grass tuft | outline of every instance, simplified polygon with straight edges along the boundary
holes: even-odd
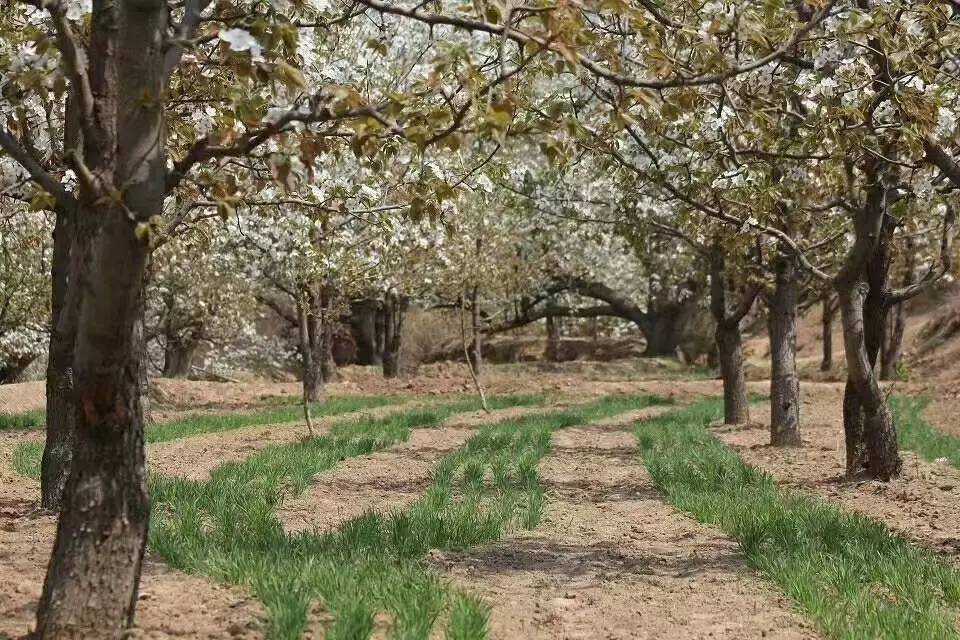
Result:
[[[319,600],[336,621],[324,631],[327,638],[366,638],[372,632],[375,613],[384,612],[391,620],[391,638],[427,638],[441,619],[446,624],[446,637],[469,640],[486,637],[487,609],[478,601],[445,585],[424,561],[427,550],[461,548],[497,540],[511,527],[536,525],[543,513],[543,492],[536,478],[536,462],[549,450],[552,431],[664,401],[655,398],[616,396],[561,411],[539,413],[483,426],[461,449],[440,461],[427,492],[408,509],[392,513],[366,513],[330,533],[310,532],[286,535],[274,511],[285,495],[302,491],[316,473],[335,465],[339,460],[408,439],[410,429],[436,426],[455,413],[472,409],[471,403],[454,403],[396,414],[384,418],[346,421],[335,426],[328,435],[261,451],[245,461],[220,466],[206,482],[154,477],[151,487],[155,511],[151,548],[177,568],[248,586],[267,606],[267,635],[278,640],[302,636],[312,601]],[[492,397],[494,408],[542,403],[542,397]]]
[[[880,522],[821,502],[801,492],[776,486],[770,477],[743,462],[736,453],[707,432],[705,425],[721,415],[722,403],[712,399],[643,423],[636,429],[642,457],[658,489],[679,509],[701,521],[716,526],[738,542],[749,563],[781,587],[799,607],[809,613],[825,638],[870,639],[957,638],[955,621],[960,610],[960,574],[950,563],[894,534]]]

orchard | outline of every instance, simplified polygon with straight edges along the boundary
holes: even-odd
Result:
[[[5,0],[0,12],[0,638],[359,638],[960,638],[960,492],[960,298],[956,220],[960,199],[960,4],[955,0],[528,0]]]

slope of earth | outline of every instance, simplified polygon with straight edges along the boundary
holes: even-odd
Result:
[[[903,344],[905,375],[915,383],[952,383],[960,378],[960,285],[946,285],[920,296],[908,304]],[[818,303],[812,306],[797,319],[797,363],[801,376],[806,379],[829,381],[841,381],[844,377],[844,349],[839,311],[835,315],[832,325],[833,369],[827,372],[820,371],[822,356],[822,305]],[[745,340],[744,349],[748,374],[751,379],[763,379],[769,376],[769,345],[764,323],[758,320]]]

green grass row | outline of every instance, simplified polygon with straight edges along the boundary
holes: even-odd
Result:
[[[36,429],[45,425],[45,410],[41,409],[37,409],[16,413],[4,413],[0,412],[0,431],[19,429]]]
[[[718,528],[738,542],[749,564],[771,579],[814,620],[825,639],[873,639],[958,638],[956,623],[960,608],[960,572],[949,563],[899,537],[875,520],[823,503],[802,492],[776,486],[769,476],[744,463],[733,451],[707,432],[705,425],[722,415],[722,403],[712,399],[638,425],[636,432],[642,458],[658,489],[674,507]]]
[[[261,425],[288,423],[303,420],[303,405],[291,404],[276,404],[240,412],[216,414],[193,414],[170,421],[149,426],[144,430],[146,443],[159,443],[196,435],[221,432]],[[405,401],[400,396],[335,396],[312,406],[311,413],[315,419],[368,409],[377,408]],[[36,479],[40,477],[40,467],[44,444],[40,442],[28,442],[20,445],[14,450],[13,463],[15,471],[24,476]]]
[[[479,600],[446,584],[423,560],[426,550],[460,548],[498,540],[508,528],[535,526],[543,514],[544,496],[537,475],[537,462],[549,450],[552,431],[664,401],[655,398],[616,396],[563,410],[547,411],[485,425],[466,445],[440,462],[425,494],[408,509],[392,513],[366,513],[332,532],[285,533],[275,511],[285,496],[303,491],[314,474],[332,467],[340,460],[372,451],[409,438],[410,429],[436,426],[454,413],[475,408],[471,403],[456,403],[396,413],[384,418],[341,422],[324,436],[266,449],[243,462],[224,464],[205,482],[155,477],[150,485],[155,511],[150,548],[175,567],[246,586],[262,600],[267,610],[267,636],[276,639],[301,638],[313,603],[319,602],[333,620],[324,633],[328,640],[350,640],[370,637],[377,612],[387,612],[392,639],[432,638],[436,626],[451,640],[472,640],[486,637],[487,609]],[[491,398],[495,407],[533,403],[528,398]]]
[[[912,451],[924,459],[930,461],[945,459],[953,466],[960,468],[960,438],[939,430],[924,419],[923,412],[929,402],[928,398],[920,397],[894,396],[889,399],[889,406],[896,419],[900,448]]]

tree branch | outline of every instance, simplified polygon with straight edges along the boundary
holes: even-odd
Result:
[[[77,203],[74,197],[64,188],[62,184],[48,173],[44,169],[19,143],[5,128],[0,127],[0,147],[6,152],[27,171],[33,181],[55,198],[58,207],[60,207],[67,213],[74,211]]]
[[[360,4],[379,12],[406,17],[433,26],[443,25],[466,30],[504,36],[522,45],[535,44],[559,54],[572,57],[582,67],[594,75],[622,87],[660,89],[718,84],[738,75],[758,69],[777,60],[794,48],[799,41],[829,15],[836,0],[828,2],[797,30],[780,46],[765,56],[719,73],[694,76],[679,76],[664,80],[639,78],[611,71],[589,57],[572,51],[560,44],[552,43],[541,37],[529,34],[507,25],[499,25],[464,17],[448,16],[422,11],[419,6],[411,8],[396,6],[384,0],[355,0]]]

